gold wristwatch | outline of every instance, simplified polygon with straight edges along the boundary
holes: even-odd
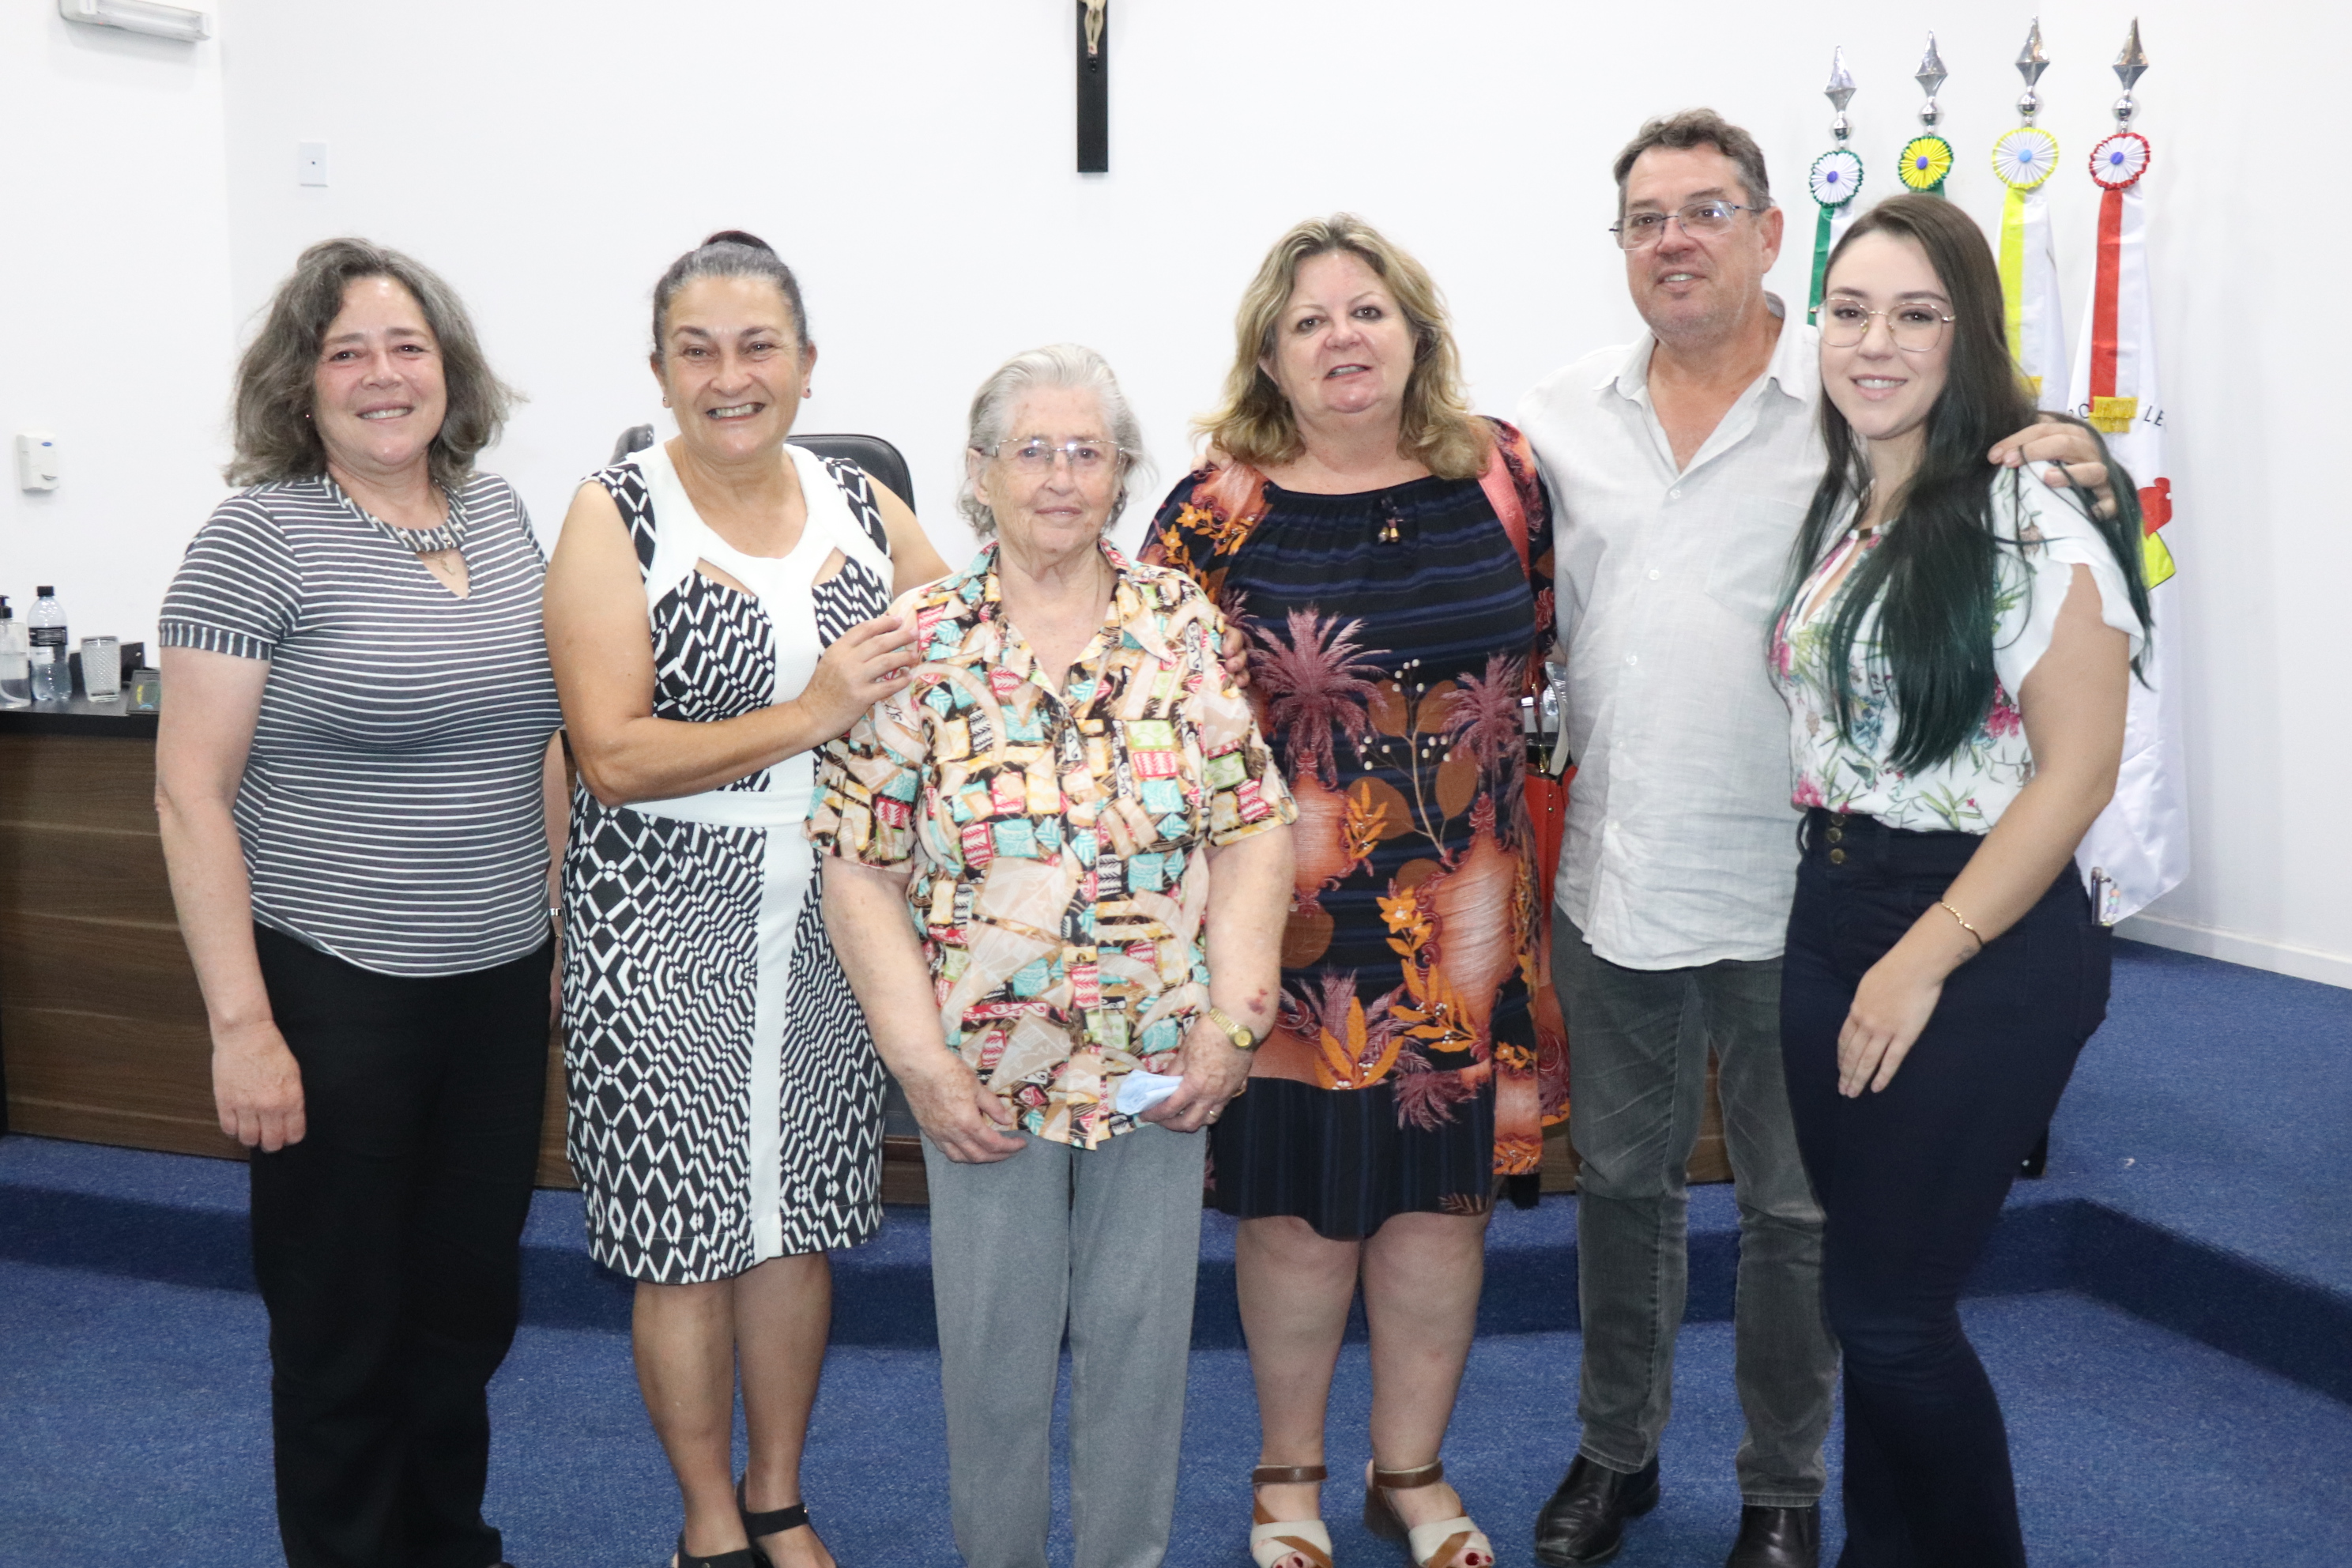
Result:
[[[1256,1035],[1237,1022],[1217,1006],[1212,1005],[1205,1010],[1205,1016],[1210,1022],[1228,1035],[1236,1049],[1246,1053],[1255,1049],[1260,1042]]]

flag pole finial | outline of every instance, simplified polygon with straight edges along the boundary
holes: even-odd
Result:
[[[1841,144],[1849,139],[1851,127],[1844,111],[1857,89],[1843,58],[1843,49],[1840,45],[1833,51],[1832,69],[1823,95],[1832,102],[1836,113],[1831,126],[1832,134]]]
[[[2138,22],[2134,18],[2126,44],[2114,64],[2114,69],[2123,87],[2123,94],[2113,108],[2118,129],[2126,128],[2137,108],[2133,93],[2137,82],[2148,68],[2149,62],[2141,43]]]
[[[2037,16],[2032,24],[2026,42],[2016,62],[2016,68],[2024,80],[2025,90],[2017,103],[2023,123],[2032,125],[2042,104],[2037,92],[2038,80],[2050,64],[2044,53]]]
[[[1934,34],[1930,30],[1926,52],[1915,78],[1927,96],[1918,114],[1922,124],[1932,131],[1940,116],[1935,96],[1948,75],[1937,51]]]

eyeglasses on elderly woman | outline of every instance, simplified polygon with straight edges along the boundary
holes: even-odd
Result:
[[[1055,444],[1043,435],[1006,439],[992,448],[974,447],[987,456],[1003,460],[1023,473],[1041,474],[1054,468],[1058,460],[1066,459],[1074,472],[1084,475],[1098,472],[1116,463],[1121,455],[1119,448],[1105,441],[1076,438]]]

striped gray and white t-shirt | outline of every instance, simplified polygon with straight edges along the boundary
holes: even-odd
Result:
[[[544,561],[519,499],[505,480],[478,472],[452,500],[450,523],[428,536],[394,528],[362,510],[328,477],[255,486],[222,502],[194,540],[166,596],[160,621],[161,644],[271,662],[250,753],[235,808],[257,921],[373,972],[419,976],[475,972],[528,954],[549,936],[541,757],[562,721],[541,623]],[[462,548],[470,594],[459,600],[416,559],[418,549]]]

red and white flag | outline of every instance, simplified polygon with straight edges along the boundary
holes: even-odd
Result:
[[[2099,919],[2108,923],[2131,916],[2179,883],[2188,872],[2189,835],[2176,681],[2177,647],[2164,623],[2178,590],[2163,588],[2176,568],[2161,531],[2172,518],[2171,486],[2165,457],[2164,421],[2146,246],[2145,176],[2150,162],[2149,143],[2137,132],[2118,130],[2093,149],[2090,169],[2101,190],[2094,287],[2074,360],[2070,405],[2103,433],[2110,451],[2137,486],[2144,523],[2144,560],[2156,630],[2144,685],[2136,679],[2131,691],[2125,748],[2116,794],[2080,846],[2076,861],[2093,883]]]

